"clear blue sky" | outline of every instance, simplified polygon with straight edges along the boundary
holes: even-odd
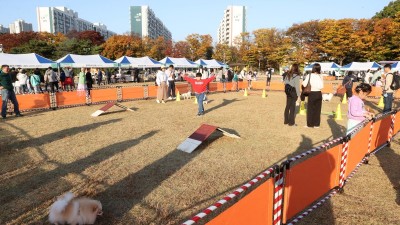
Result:
[[[91,0],[8,0],[0,15],[0,24],[7,27],[13,21],[20,18],[28,22],[33,24],[33,29],[37,32],[36,6],[64,6],[78,12],[79,17],[91,22],[100,22],[106,24],[109,30],[122,34],[130,30],[129,16],[129,6],[138,5],[148,5],[155,13],[157,17],[163,21],[172,34],[174,41],[184,40],[187,35],[195,33],[202,34],[211,34],[215,43],[218,26],[228,5],[242,5],[247,6],[247,26],[248,32],[261,28],[270,28],[274,27],[284,29],[288,28],[294,23],[299,23],[311,20],[329,18],[333,19],[352,18],[370,18],[378,12],[392,0],[277,0],[199,0],[195,1],[185,0],[122,0],[109,1]]]

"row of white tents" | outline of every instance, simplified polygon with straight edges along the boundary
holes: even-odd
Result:
[[[159,61],[157,61],[147,56],[137,58],[124,56],[114,61],[100,55],[83,55],[69,54],[55,61],[50,60],[35,53],[25,54],[14,54],[0,53],[0,64],[6,64],[11,67],[22,68],[45,68],[50,67],[57,68],[58,66],[63,67],[68,67],[79,68],[83,67],[98,68],[110,68],[114,67],[129,68],[158,68],[164,65],[165,66],[173,65],[177,68],[197,68],[201,66],[209,68],[214,68],[227,67],[229,66],[216,60],[206,60],[200,59],[195,62],[193,62],[185,58],[178,58],[166,57]]]
[[[110,68],[114,67],[127,68],[158,68],[163,65],[166,66],[173,65],[177,68],[197,68],[200,66],[210,68],[216,68],[227,67],[229,66],[214,59],[208,60],[200,59],[194,62],[185,58],[178,58],[166,57],[159,61],[153,59],[147,56],[137,58],[124,56],[114,61],[100,55],[83,55],[69,54],[56,61],[50,60],[35,53],[25,54],[14,54],[0,53],[0,64],[6,64],[12,67],[29,68],[45,68],[50,67],[57,68],[58,66],[63,67],[69,67],[78,68],[82,67],[101,68]],[[382,66],[375,62],[353,62],[343,66],[340,66],[333,62],[318,62],[321,66],[321,71],[325,72],[342,70],[353,71],[359,71],[376,70]],[[392,65],[392,71],[400,71],[400,65],[398,61]],[[317,62],[313,62],[305,67],[305,71],[311,71],[313,66]]]

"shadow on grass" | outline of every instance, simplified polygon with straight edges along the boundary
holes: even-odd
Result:
[[[371,109],[375,112],[376,112],[375,114],[381,113],[382,112],[382,108],[378,107],[376,104],[376,103],[369,101],[364,101],[365,106],[369,107]]]
[[[149,165],[148,165],[135,173],[129,175],[117,183],[109,187],[103,192],[97,194],[96,199],[99,199],[103,204],[103,208],[108,208],[108,213],[103,216],[99,221],[100,224],[116,224],[125,221],[129,221],[129,224],[144,224],[141,218],[135,217],[127,213],[131,210],[138,204],[142,205],[146,205],[145,197],[162,184],[166,180],[175,174],[179,170],[191,161],[206,148],[208,144],[223,136],[221,132],[215,132],[193,152],[189,154],[185,152],[176,149]],[[162,224],[163,219],[170,218],[177,214],[172,209],[164,208],[155,208],[150,206],[146,206],[155,210],[157,216],[155,224]]]
[[[380,165],[390,181],[392,185],[392,188],[396,190],[396,197],[395,201],[399,206],[400,204],[400,163],[399,165],[400,159],[400,155],[395,152],[392,147],[386,147],[375,154],[375,155],[379,161]]]
[[[73,127],[56,132],[44,135],[40,137],[34,138],[30,138],[27,140],[19,141],[18,139],[10,140],[7,145],[4,146],[7,152],[11,151],[17,148],[22,149],[32,146],[32,145],[37,146],[41,146],[66,137],[71,135],[75,135],[81,133],[89,131],[101,126],[120,121],[122,119],[113,119],[107,121],[94,123],[82,126]],[[26,137],[31,136],[27,132],[22,130],[15,126],[8,124],[15,129],[20,130],[22,134]]]
[[[1,187],[0,203],[4,204],[8,203],[24,196],[34,190],[39,189],[47,184],[58,180],[71,173],[80,174],[86,169],[99,163],[138,144],[143,141],[155,135],[158,131],[152,131],[135,139],[124,141],[110,145],[104,148],[98,150],[94,152],[90,155],[84,158],[80,159],[68,164],[59,164],[57,168],[53,170],[45,172],[32,176],[26,176],[26,178],[20,181],[6,184],[6,187]],[[50,199],[55,196],[49,196]],[[37,202],[33,203],[37,205]]]
[[[234,102],[240,101],[241,100],[237,100],[236,98],[231,100],[223,99],[223,102],[221,104],[214,106],[209,109],[205,109],[205,112],[208,113],[212,111],[216,110],[220,108],[230,104]]]
[[[345,136],[347,128],[337,123],[333,115],[329,115],[331,116],[328,116],[327,122],[331,130],[333,140],[339,138],[343,136]]]

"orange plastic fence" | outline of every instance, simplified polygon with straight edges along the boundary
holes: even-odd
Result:
[[[17,98],[20,110],[35,109],[46,108],[50,108],[50,98],[49,94],[35,94],[33,95],[17,95]]]
[[[112,88],[110,89],[103,89],[91,90],[91,99],[93,103],[99,102],[110,101],[116,101],[117,99],[117,90],[116,88]]]
[[[393,134],[395,134],[400,131],[400,112],[399,110],[396,114],[394,128]]]
[[[391,124],[391,116],[386,116],[386,117],[382,119],[375,122],[373,130],[372,140],[371,145],[371,149],[375,149],[383,144],[388,141],[388,137],[389,131]]]
[[[86,98],[85,93],[79,92],[63,92],[61,93],[56,93],[56,96],[57,104],[59,107],[71,105],[84,104],[86,103]]]
[[[254,190],[245,196],[245,197],[223,212],[206,225],[243,225],[247,224],[256,225],[267,225],[272,224],[273,199],[273,189],[274,191],[273,179],[270,178]]]
[[[284,192],[284,203],[283,222],[285,222],[303,210],[316,200],[320,198],[334,187],[338,186],[339,182],[339,177],[341,153],[342,145],[337,145],[328,150],[321,153],[298,164],[287,170],[285,187]]]
[[[158,86],[148,86],[148,97],[155,97],[157,96],[157,92]]]
[[[144,98],[144,87],[140,86],[136,86],[138,87],[123,87],[122,90],[122,98],[123,100],[132,99],[140,99]]]
[[[362,160],[368,152],[368,144],[370,129],[371,122],[370,122],[358,133],[350,140],[349,145],[347,160],[347,164],[345,176],[347,178],[348,176],[356,167]]]
[[[183,84],[177,84],[176,87],[176,93],[178,90],[180,94],[185,93],[187,93],[190,89],[190,84],[186,83],[181,83]]]

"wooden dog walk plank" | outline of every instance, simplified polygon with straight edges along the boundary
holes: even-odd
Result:
[[[125,106],[120,104],[121,103],[112,102],[107,103],[105,106],[104,106],[92,114],[91,115],[92,117],[96,117],[100,115],[105,112],[113,106],[114,106],[114,105],[129,111],[133,111],[133,110]]]
[[[237,136],[221,129],[215,126],[210,125],[206,124],[202,124],[199,128],[182,143],[177,147],[177,149],[185,152],[190,153],[192,152],[216,130],[220,131],[221,132],[225,135],[230,137],[241,138]]]

